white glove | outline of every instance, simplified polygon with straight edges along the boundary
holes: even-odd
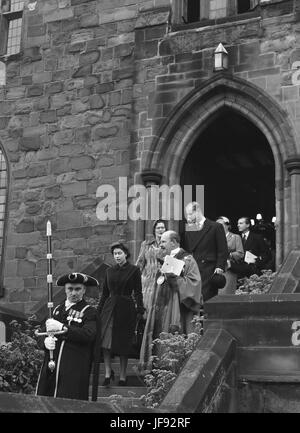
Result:
[[[64,325],[60,322],[54,319],[48,319],[46,322],[46,331],[48,332],[52,332],[61,331]]]
[[[214,272],[214,273],[219,274],[223,274],[224,273],[223,269],[219,268],[216,268]]]
[[[47,337],[46,337],[44,341],[44,346],[45,344],[46,349],[51,350],[55,350],[55,347],[57,339],[58,338],[49,336]]]

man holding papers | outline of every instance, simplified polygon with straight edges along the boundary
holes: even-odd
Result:
[[[250,227],[251,223],[249,217],[241,217],[238,221],[238,229],[242,237],[242,241],[245,253],[244,262],[240,266],[239,273],[241,277],[246,276],[248,277],[255,273],[259,275],[269,259],[270,252],[267,244],[264,239],[260,234],[254,233],[250,231]]]
[[[180,247],[180,242],[179,235],[173,231],[167,231],[163,233],[160,242],[160,247],[164,256],[164,260],[161,268],[158,272],[150,310],[148,315],[141,349],[140,364],[143,368],[149,368],[152,341],[159,336],[160,332],[173,332],[178,331],[187,334],[192,331],[191,321],[194,315],[198,315],[200,310],[201,292],[201,279],[198,267],[194,258],[188,253]]]
[[[178,234],[173,231],[167,231],[162,236],[160,244],[160,248],[165,256],[163,265],[160,271],[162,277],[158,277],[158,285],[164,279],[161,284],[160,297],[161,301],[169,292],[168,310],[173,300],[172,297],[177,297],[179,302],[180,318],[180,328],[183,333],[187,334],[192,331],[191,321],[194,314],[198,314],[200,309],[201,293],[201,279],[199,270],[195,259],[188,253],[180,247],[180,239]]]

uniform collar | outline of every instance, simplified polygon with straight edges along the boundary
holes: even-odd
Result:
[[[67,311],[72,307],[75,305],[76,305],[82,302],[83,301],[83,297],[82,299],[75,303],[70,302],[67,298],[65,301],[65,310]]]

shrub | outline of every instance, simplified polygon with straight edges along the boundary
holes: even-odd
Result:
[[[177,332],[173,334],[169,333],[161,333],[159,338],[153,341],[153,347],[155,344],[156,355],[152,357],[153,367],[151,371],[145,376],[145,382],[148,389],[146,394],[143,399],[144,404],[148,407],[156,408],[159,405],[174,382],[176,378],[199,341],[202,334],[202,322],[200,317],[194,316],[193,322],[194,331],[186,336]]]
[[[99,302],[99,298],[97,297],[91,297],[85,296],[84,298],[86,302],[90,305],[95,308],[97,308]]]
[[[39,373],[42,363],[44,352],[38,348],[36,337],[34,335],[34,326],[28,322],[26,322],[22,325],[15,320],[10,323],[10,325],[13,329],[11,341],[0,345],[0,391],[22,393],[30,394],[34,393]]]
[[[257,274],[252,275],[248,278],[246,277],[239,280],[238,288],[235,293],[238,295],[243,294],[257,294],[268,293],[274,280],[277,273],[270,270],[262,270],[262,275],[258,276]]]
[[[10,342],[0,344],[0,391],[5,392],[11,392],[31,394],[35,392],[38,377],[44,356],[44,351],[38,347],[38,340],[34,333],[35,329],[40,327],[32,324],[30,320],[21,324],[15,320],[10,322],[10,326],[13,330]],[[100,300],[98,298],[86,297],[87,302],[95,308]]]

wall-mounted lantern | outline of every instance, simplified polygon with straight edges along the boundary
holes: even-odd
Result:
[[[218,71],[227,70],[228,68],[228,53],[227,51],[222,44],[223,43],[220,43],[214,52],[214,71]]]

